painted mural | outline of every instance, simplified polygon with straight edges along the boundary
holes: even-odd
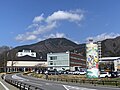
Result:
[[[91,44],[86,44],[86,50],[87,64],[87,77],[90,78],[98,78],[99,74],[98,63],[99,62],[98,57],[98,45],[97,44],[89,43]]]

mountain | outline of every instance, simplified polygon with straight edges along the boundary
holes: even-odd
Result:
[[[37,59],[36,60],[41,58],[42,55],[42,59],[45,60],[46,60],[46,57],[47,53],[61,52],[65,52],[69,50],[70,51],[77,52],[83,54],[85,57],[86,55],[85,44],[77,44],[65,38],[50,38],[48,39],[47,39],[43,41],[41,41],[37,43],[29,45],[25,45],[16,47],[10,50],[8,54],[8,52],[9,48],[5,47],[1,47],[3,48],[0,47],[0,53],[1,52],[0,56],[0,60],[4,61],[2,60],[6,59],[7,60],[12,58],[13,59],[18,59],[16,56],[16,53],[20,50],[26,49],[30,49],[36,52],[37,52],[37,57],[33,59]],[[102,57],[113,57],[118,56],[116,57],[120,56],[120,35],[119,37],[112,39],[108,39],[104,40],[101,42],[102,48]],[[8,58],[4,58],[4,56],[6,57]],[[26,57],[23,58],[26,59]],[[28,56],[27,58],[29,58]],[[18,58],[20,59],[22,58]],[[5,51],[7,52],[4,52]]]
[[[79,45],[65,38],[51,38],[47,39],[43,41],[41,41],[37,43],[29,45],[25,45],[16,47],[9,51],[10,54],[8,56],[10,59],[12,55],[13,60],[14,59],[18,58],[16,57],[16,53],[20,50],[25,49],[30,49],[36,52],[37,52],[37,58],[35,59],[38,59],[42,56],[43,59],[46,60],[46,57],[47,53],[62,52],[65,52],[69,50],[73,50],[80,47]]]
[[[101,47],[102,51],[102,57],[120,57],[120,36],[117,37],[112,39],[108,39],[101,41],[101,45],[102,49]],[[85,57],[86,55],[86,53],[85,44],[80,44],[79,47],[80,48],[76,50],[79,50],[77,51],[83,54]]]
[[[0,54],[6,51],[9,51],[11,47],[7,46],[0,46]]]
[[[120,36],[118,37],[117,37],[113,39],[107,39],[103,41],[102,42],[102,56],[105,57],[119,57],[120,55]]]
[[[120,36],[117,37],[112,39],[108,39],[101,41],[101,45],[102,49],[101,47],[102,51],[102,57],[120,57]],[[85,44],[80,44],[79,47],[80,48],[76,50],[79,50],[77,51],[83,54],[85,57],[86,55],[86,53]]]

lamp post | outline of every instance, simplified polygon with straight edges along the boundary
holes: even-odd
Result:
[[[11,71],[13,74],[13,55],[10,54],[11,60],[12,61],[11,66]]]
[[[4,72],[6,72],[6,58],[5,60],[6,55],[5,57],[6,51],[4,54]]]

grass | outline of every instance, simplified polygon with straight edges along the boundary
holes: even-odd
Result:
[[[98,78],[94,79],[90,79],[86,78],[86,75],[48,75],[48,79],[51,80],[55,80],[67,82],[71,82],[84,83],[92,84],[103,85],[116,86],[120,87],[120,78],[100,78],[96,79]],[[38,78],[40,78],[45,79],[46,77],[46,75],[42,74],[31,73],[31,76]]]

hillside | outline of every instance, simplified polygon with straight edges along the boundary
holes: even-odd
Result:
[[[6,51],[10,50],[11,47],[5,46],[0,46],[0,54]]]
[[[10,52],[12,56],[12,58],[16,59],[14,58],[16,58],[16,54],[19,50],[26,49],[30,49],[35,51],[36,53],[37,51],[37,58],[36,59],[40,58],[41,55],[43,58],[43,59],[47,59],[46,58],[47,53],[54,52],[66,52],[66,51],[75,49],[79,47],[79,45],[65,38],[49,38],[51,39],[47,39],[43,41],[41,41],[37,43],[29,45],[20,46],[13,48]],[[10,58],[10,54],[8,57]]]
[[[107,39],[103,41],[102,42],[102,56],[107,57],[111,56],[112,57],[119,57],[120,55],[120,35],[119,37],[112,39]]]
[[[41,41],[37,43],[29,45],[25,45],[16,47],[11,50],[10,50],[8,55],[7,60],[12,58],[13,59],[17,59],[16,54],[19,50],[26,49],[31,49],[35,51],[36,53],[37,51],[37,55],[36,59],[39,59],[42,55],[42,59],[46,60],[46,57],[47,53],[54,52],[64,52],[68,51],[68,50],[77,52],[83,54],[85,56],[86,51],[85,48],[85,44],[77,44],[65,38],[49,38],[51,39],[47,39],[43,41]],[[120,56],[120,37],[116,37],[118,38],[111,39],[107,39],[103,41],[102,42],[102,57],[109,57]],[[2,60],[3,62],[4,56],[7,54],[3,53],[0,56],[0,60]],[[3,52],[5,48],[6,51],[9,50],[7,47],[4,47],[2,50],[0,47],[0,51]]]

